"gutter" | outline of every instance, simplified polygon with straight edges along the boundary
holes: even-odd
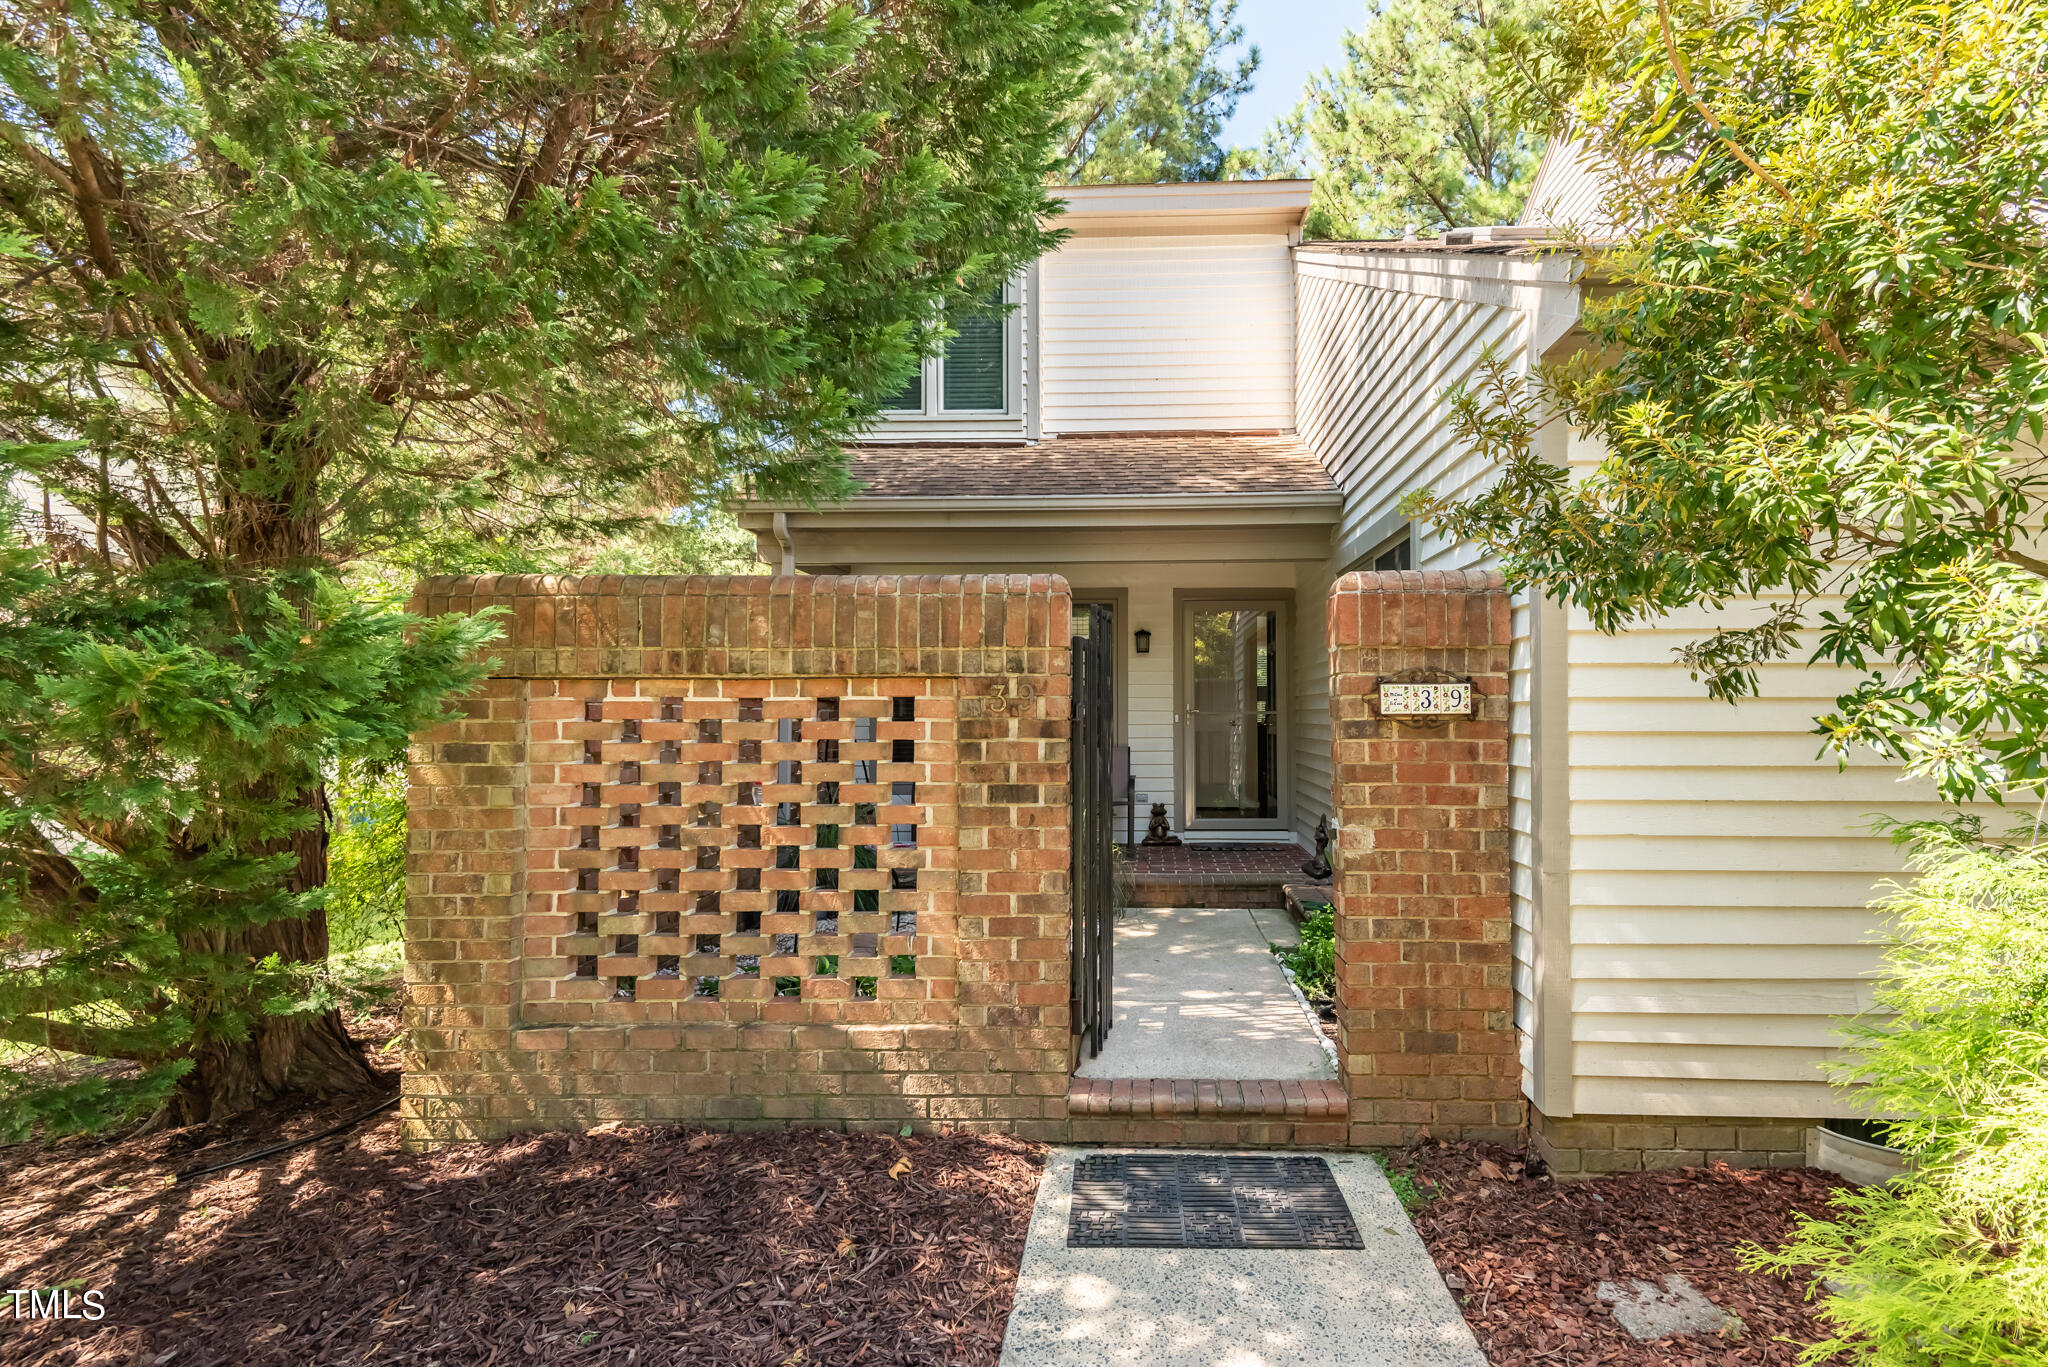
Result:
[[[792,577],[797,573],[794,544],[786,511],[775,511],[772,518],[772,533],[781,551],[780,562],[780,574],[786,577]]]
[[[1340,490],[1325,491],[1274,491],[1226,494],[1041,496],[852,497],[829,506],[760,502],[742,505],[741,516],[773,513],[779,542],[785,542],[788,513],[828,515],[839,513],[916,512],[992,512],[1022,515],[1068,511],[1141,511],[1271,509],[1342,510],[1344,497]]]

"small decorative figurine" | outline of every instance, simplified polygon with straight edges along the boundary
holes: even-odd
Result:
[[[1148,823],[1148,832],[1142,843],[1147,846],[1176,846],[1182,843],[1181,839],[1171,833],[1164,803],[1155,801],[1151,806],[1151,811]]]
[[[1319,882],[1329,879],[1334,872],[1327,853],[1332,834],[1327,813],[1321,819],[1315,832],[1315,851],[1313,857],[1302,866],[1303,872]]]

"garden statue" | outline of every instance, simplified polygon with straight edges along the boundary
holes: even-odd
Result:
[[[1303,872],[1320,883],[1332,877],[1333,869],[1327,853],[1332,836],[1328,815],[1324,813],[1315,832],[1315,851],[1311,859],[1302,866]]]
[[[1147,846],[1176,846],[1182,844],[1181,839],[1171,833],[1164,803],[1155,801],[1151,807],[1151,811],[1148,823],[1148,832],[1142,843]]]

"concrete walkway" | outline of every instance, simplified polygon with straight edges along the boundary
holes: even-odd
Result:
[[[1082,1059],[1077,1075],[1084,1078],[1162,1078],[1320,1080],[1335,1078],[1335,1068],[1268,946],[1269,940],[1287,943],[1297,938],[1291,921],[1283,910],[1131,908],[1116,928],[1111,1028],[1099,1057]]]
[[[1363,1154],[1324,1154],[1366,1245],[1359,1251],[1316,1251],[1066,1248],[1074,1166],[1082,1149],[1054,1150],[1037,1195],[1000,1367],[1487,1367],[1484,1358],[1420,1239],[1374,1162]]]

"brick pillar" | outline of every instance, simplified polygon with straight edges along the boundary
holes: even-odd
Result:
[[[425,1070],[426,1059],[448,1074],[494,1077],[516,1071],[510,1054],[515,1016],[527,867],[525,786],[528,684],[522,679],[491,678],[453,706],[456,717],[416,737],[407,796],[408,827],[405,1014],[411,1029],[402,1092],[407,1135],[457,1143],[502,1134],[511,1103],[502,1096],[462,1094],[465,1089]]]
[[[1333,802],[1338,821],[1336,922],[1339,1053],[1349,1099],[1351,1144],[1372,1146],[1402,1144],[1420,1135],[1511,1140],[1523,1119],[1512,1011],[1509,796],[1509,605],[1502,578],[1490,572],[1349,573],[1334,584],[1328,607],[1333,717]],[[1472,681],[1474,714],[1426,724],[1379,715],[1379,683],[1430,670]]]

